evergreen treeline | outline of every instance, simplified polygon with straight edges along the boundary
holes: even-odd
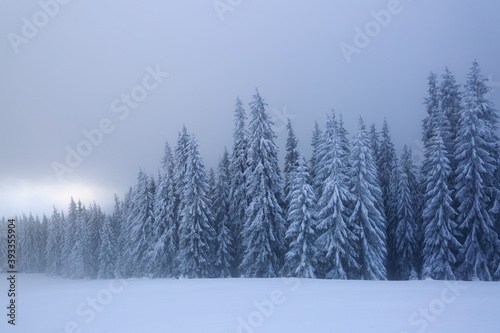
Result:
[[[492,103],[486,99],[488,88],[475,61],[463,87],[456,83],[454,76],[446,68],[441,80],[432,72],[428,78],[428,95],[425,99],[427,114],[423,122],[424,161],[418,168],[414,165],[411,149],[405,146],[398,157],[392,142],[388,124],[385,119],[380,133],[372,124],[368,130],[360,117],[357,131],[351,141],[342,121],[334,112],[328,115],[323,131],[316,122],[312,138],[312,157],[307,161],[297,148],[298,141],[289,121],[284,171],[282,176],[278,164],[278,150],[266,104],[258,91],[253,96],[248,117],[241,99],[237,99],[234,112],[235,123],[232,152],[224,152],[216,171],[206,170],[194,135],[182,130],[173,149],[166,143],[159,173],[154,178],[139,170],[137,182],[120,201],[115,195],[115,206],[112,215],[105,215],[96,203],[86,206],[71,199],[66,215],[54,209],[53,214],[40,220],[32,215],[17,218],[18,252],[18,270],[25,272],[44,272],[49,275],[70,278],[188,277],[267,277],[286,276],[341,279],[421,279],[500,280],[500,158],[497,131],[498,114]],[[6,271],[6,247],[1,247],[0,269]],[[1,219],[0,238],[6,238],[6,219]]]

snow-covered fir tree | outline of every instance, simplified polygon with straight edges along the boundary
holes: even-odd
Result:
[[[72,279],[82,279],[86,277],[85,272],[84,253],[86,241],[88,237],[88,229],[86,225],[87,219],[87,211],[85,207],[84,207],[79,200],[76,205],[75,214],[75,232],[74,243],[68,256],[68,267],[66,268],[68,272],[68,277]]]
[[[245,219],[245,213],[247,208],[248,200],[246,192],[246,174],[248,167],[247,155],[248,153],[248,134],[245,123],[247,118],[241,100],[237,97],[234,113],[234,120],[235,124],[233,136],[233,143],[230,166],[230,203],[229,212],[231,224],[230,229],[234,244],[234,257],[232,271],[233,276],[238,276],[239,266],[242,260],[244,250],[241,236]]]
[[[414,178],[412,157],[409,149],[405,144],[401,157],[401,171],[398,178],[397,222],[396,228],[395,247],[397,255],[396,260],[397,278],[404,280],[413,279],[418,279],[418,261],[419,251],[418,232],[419,232],[415,217],[414,206],[414,188],[411,183],[411,179]]]
[[[335,120],[332,115],[327,122],[322,147],[324,151],[318,164],[318,173],[326,176],[320,191],[321,195],[318,199],[318,218],[316,247],[318,251],[318,276],[323,277],[337,279],[355,278],[358,272],[357,254],[358,252],[356,230],[356,225],[349,220],[351,212],[349,206],[353,198],[349,191],[348,170],[344,153]]]
[[[293,179],[291,178],[291,174],[295,172],[298,165],[299,153],[297,149],[298,141],[293,130],[292,124],[290,119],[288,119],[286,128],[287,130],[287,134],[285,162],[283,171],[284,175],[284,192],[286,207],[290,206],[289,205],[288,196],[292,186]]]
[[[48,236],[46,244],[45,255],[47,265],[45,273],[50,276],[60,276],[62,273],[62,255],[63,233],[63,224],[61,215],[54,206],[53,210],[53,214],[51,216],[48,227]]]
[[[353,209],[349,222],[357,225],[359,241],[359,255],[360,273],[359,278],[364,280],[373,279],[381,280],[387,278],[386,267],[387,250],[386,247],[386,222],[383,210],[381,210],[382,194],[377,176],[377,169],[369,143],[368,136],[363,120],[360,118],[357,135],[356,135],[352,144],[351,159],[352,166],[351,173],[351,192],[354,196]]]
[[[229,154],[226,149],[218,165],[216,184],[215,187],[215,197],[213,203],[214,217],[216,236],[216,257],[215,264],[217,272],[216,271],[216,276],[221,277],[230,277],[232,271],[234,256],[234,242],[231,231],[230,208],[230,187],[229,183],[230,179],[230,165]]]
[[[282,271],[283,276],[303,278],[312,278],[316,277],[315,271],[317,266],[317,251],[314,244],[316,240],[316,234],[314,229],[316,225],[315,197],[314,192],[310,184],[308,183],[309,175],[306,161],[299,154],[296,168],[290,174],[294,180],[287,199],[290,204],[288,209],[287,216],[289,224],[286,234],[288,246]]]
[[[246,277],[273,277],[277,275],[280,269],[284,248],[285,220],[281,204],[281,180],[278,162],[278,149],[274,142],[276,136],[271,127],[272,123],[265,108],[266,104],[257,90],[250,105],[251,111],[251,120],[249,124],[249,134],[248,167],[246,175],[249,204],[246,213],[246,218],[243,231],[244,258],[240,266],[242,275]]]
[[[154,219],[155,223],[153,228],[152,239],[150,246],[148,257],[148,271],[154,277],[169,277],[176,276],[176,258],[178,243],[178,229],[174,211],[176,198],[175,196],[174,175],[175,166],[172,152],[168,141],[165,146],[164,153],[162,160],[162,167],[158,179],[158,185],[155,193],[153,209]]]
[[[314,180],[316,179],[316,174],[318,167],[318,158],[319,160],[318,153],[319,148],[322,138],[322,133],[316,120],[315,122],[313,133],[311,139],[312,153],[310,161],[309,160],[310,168],[309,166],[310,182],[313,187],[313,189],[317,198],[320,196],[320,188],[316,188],[314,184]]]
[[[116,261],[116,236],[113,231],[111,227],[111,223],[110,218],[106,216],[103,222],[102,228],[100,228],[100,241],[98,254],[99,254],[98,262],[99,264],[97,275],[98,278],[103,279],[110,279],[114,278],[115,269]]]
[[[137,177],[137,183],[133,190],[131,199],[133,202],[132,208],[129,213],[127,222],[129,225],[128,241],[126,246],[127,260],[126,274],[129,276],[138,277],[144,276],[148,274],[146,265],[147,253],[151,240],[153,221],[154,223],[153,209],[154,195],[151,188],[151,181],[144,171],[140,170]]]
[[[488,91],[475,61],[468,76],[461,102],[461,111],[460,123],[455,144],[455,159],[457,166],[455,184],[455,200],[459,203],[457,221],[461,237],[462,246],[459,251],[458,258],[459,264],[456,272],[457,278],[467,280],[481,280],[488,281],[492,279],[492,274],[497,269],[498,261],[498,236],[493,228],[493,222],[487,208],[490,202],[488,189],[492,181],[492,176],[495,172],[495,160],[492,155],[495,145],[495,137],[492,131],[494,125],[489,123],[495,121],[494,109],[485,106],[484,94]]]
[[[452,172],[444,143],[440,134],[439,128],[435,128],[429,144],[429,165],[430,167],[426,184],[425,201],[425,207],[423,213],[423,218],[425,227],[422,254],[423,259],[422,270],[422,278],[454,280],[456,277],[454,273],[454,269],[456,261],[456,253],[460,246],[460,244],[456,238],[456,225],[455,221],[456,213],[452,206],[452,193],[449,179]]]
[[[450,166],[453,172],[456,168],[453,158],[454,142],[457,136],[460,118],[460,99],[461,101],[460,85],[456,83],[454,75],[449,71],[448,67],[445,67],[445,71],[442,77],[442,81],[439,90],[440,109],[443,111],[450,125],[450,142],[445,142],[445,146],[450,157]],[[445,138],[447,135],[445,132]]]
[[[190,135],[187,147],[186,156],[186,171],[184,177],[184,191],[181,198],[182,216],[179,227],[179,269],[180,275],[188,278],[211,277],[214,273],[215,231],[213,227],[213,217],[211,209],[211,203],[208,197],[208,181],[204,165],[198,150],[198,145],[194,137]]]

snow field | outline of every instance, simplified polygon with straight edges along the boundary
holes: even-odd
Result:
[[[410,333],[417,332],[456,333],[463,332],[498,333],[500,329],[500,284],[496,282],[414,281],[397,282],[391,281],[358,281],[287,279],[191,279],[70,280],[46,277],[40,274],[18,274],[17,323],[15,327],[7,323],[7,317],[3,313],[0,332],[75,333],[149,333],[160,332],[207,333],[328,332],[365,333]],[[0,286],[6,289],[6,275],[2,273]],[[2,304],[7,304],[7,296],[2,293]]]

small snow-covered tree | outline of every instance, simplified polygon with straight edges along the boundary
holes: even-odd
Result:
[[[181,198],[181,206],[183,209],[181,213],[182,219],[179,226],[179,267],[180,275],[189,278],[209,277],[213,276],[214,268],[214,252],[215,231],[213,227],[213,217],[211,209],[211,204],[208,198],[208,181],[203,161],[200,156],[198,149],[198,145],[194,137],[190,135],[187,148],[186,171],[184,177],[184,191]]]
[[[244,256],[240,267],[243,277],[274,277],[279,272],[284,251],[285,222],[281,205],[281,180],[277,157],[278,149],[274,142],[275,134],[271,127],[272,123],[265,108],[266,104],[257,90],[250,105],[252,116],[249,126],[249,144],[248,157],[249,165],[246,175],[249,204],[246,213],[246,218],[242,235],[243,235]]]
[[[316,277],[315,272],[317,264],[316,256],[317,252],[314,244],[316,239],[316,234],[314,229],[316,224],[315,213],[315,197],[314,192],[310,184],[308,184],[309,175],[306,161],[299,154],[296,168],[290,174],[294,180],[289,192],[288,201],[290,202],[287,214],[289,225],[286,235],[289,244],[285,257],[285,262],[282,271],[282,275],[303,278],[312,278]]]
[[[5,273],[8,269],[8,246],[1,246],[0,249],[0,273]],[[8,244],[7,241],[8,241],[7,237],[8,223],[4,216],[0,221],[0,240],[1,244]]]
[[[374,279],[382,280],[387,278],[386,267],[386,259],[387,255],[386,242],[386,222],[382,206],[382,192],[377,177],[377,169],[372,154],[365,125],[360,117],[358,132],[352,144],[351,159],[352,166],[351,171],[351,192],[354,196],[353,201],[353,210],[349,222],[357,225],[359,241],[359,250],[360,278],[365,280]]]
[[[85,278],[85,273],[84,252],[86,240],[88,236],[87,219],[87,211],[80,201],[78,201],[75,211],[75,231],[74,243],[70,252],[68,256],[68,268],[67,266],[68,273],[68,277],[72,279],[81,279]]]

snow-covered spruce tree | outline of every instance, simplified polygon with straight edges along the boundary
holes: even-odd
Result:
[[[330,117],[327,122],[322,147],[325,152],[318,164],[318,173],[326,176],[321,189],[317,207],[318,213],[317,238],[316,242],[318,262],[318,276],[335,279],[357,278],[358,273],[357,252],[358,254],[356,230],[355,224],[349,222],[350,213],[349,205],[353,198],[349,191],[348,169],[343,154],[342,144],[334,118]]]
[[[424,104],[426,107],[427,114],[422,123],[422,139],[425,149],[430,142],[430,140],[432,133],[433,127],[433,115],[435,110],[439,108],[440,105],[439,100],[439,93],[437,77],[436,73],[430,72],[427,78],[428,84],[428,96],[424,100]]]
[[[243,257],[242,233],[248,201],[246,191],[246,174],[248,167],[247,155],[248,151],[248,134],[245,123],[247,118],[241,100],[237,97],[234,113],[234,118],[235,126],[233,136],[233,143],[230,170],[230,205],[229,210],[231,225],[229,226],[234,243],[234,257],[232,271],[233,276],[239,276],[239,266]]]
[[[70,272],[69,268],[70,262],[70,256],[77,237],[76,218],[76,204],[71,196],[70,203],[68,209],[68,213],[65,219],[63,219],[63,233],[62,256],[62,262],[63,270],[62,268],[63,277],[68,278],[70,277]]]
[[[71,250],[68,256],[68,265],[67,269],[68,273],[68,277],[72,279],[81,279],[85,278],[85,271],[84,254],[85,244],[87,240],[89,234],[87,226],[87,211],[80,201],[78,201],[75,211],[75,233],[74,242]]]
[[[176,201],[174,209],[175,218],[177,222],[177,225],[179,225],[182,218],[182,213],[184,209],[183,204],[181,198],[184,192],[185,182],[185,176],[187,168],[187,154],[190,137],[185,126],[182,130],[178,135],[177,143],[174,152],[175,163],[174,180],[175,191]]]
[[[488,196],[488,188],[492,181],[492,176],[495,171],[494,159],[492,153],[495,147],[495,140],[490,122],[494,120],[493,111],[484,108],[484,94],[488,91],[485,87],[476,62],[475,61],[467,80],[461,103],[461,113],[459,129],[455,143],[455,160],[457,164],[455,183],[455,200],[459,203],[457,221],[461,237],[462,246],[459,251],[456,275],[458,279],[469,280],[483,280],[488,281],[492,279],[492,274],[497,269],[498,261],[498,236],[494,230],[488,207],[490,200]]]
[[[62,221],[62,217],[54,206],[53,210],[53,214],[51,216],[48,227],[48,237],[46,245],[45,255],[46,261],[46,274],[49,276],[60,276],[62,273],[62,242],[63,238]]]
[[[129,276],[140,277],[147,275],[146,266],[146,256],[151,241],[151,237],[153,222],[153,194],[151,188],[151,182],[148,176],[140,169],[137,179],[137,183],[133,190],[132,195],[133,206],[127,221],[130,227],[128,238],[129,238],[126,250],[128,257],[128,266],[126,270]]]
[[[130,263],[131,258],[129,257],[131,228],[130,219],[131,212],[133,211],[133,203],[132,199],[133,191],[131,186],[120,206],[120,212],[116,214],[120,217],[121,222],[120,225],[120,232],[118,237],[117,246],[117,263],[115,266],[115,278],[125,278],[131,276],[129,269],[132,265]]]
[[[45,258],[45,253],[48,235],[48,228],[49,220],[46,216],[44,213],[40,224],[38,226],[37,224],[39,237],[38,252],[38,263],[39,261],[38,272],[41,273],[45,273],[47,264]]]
[[[240,266],[243,277],[273,277],[277,275],[280,269],[284,248],[285,221],[281,205],[281,180],[278,162],[278,149],[274,142],[276,136],[271,127],[272,123],[265,109],[266,104],[257,90],[250,105],[252,118],[249,124],[249,142],[248,159],[249,165],[246,175],[249,204],[246,213],[246,219],[243,231],[244,258]]]
[[[315,272],[317,266],[317,262],[316,258],[317,252],[314,244],[316,240],[316,234],[314,229],[316,224],[315,213],[315,198],[314,191],[308,182],[309,176],[306,160],[299,155],[297,167],[290,174],[293,178],[293,182],[287,199],[290,202],[287,214],[289,225],[286,235],[288,246],[282,271],[283,276],[303,278],[312,278],[316,277]]]
[[[314,185],[314,179],[316,179],[316,171],[318,168],[318,154],[319,146],[321,142],[322,138],[322,132],[319,127],[319,126],[316,120],[311,140],[312,152],[311,158],[309,162],[310,178],[310,183],[312,184],[315,195],[317,199],[320,195],[320,188],[316,188]]]
[[[212,168],[210,168],[208,172],[208,179],[207,184],[208,182],[208,187],[207,196],[212,203],[215,197],[216,185],[216,174],[214,169]]]
[[[25,215],[22,216],[20,223],[17,224],[18,228],[17,234],[18,236],[18,246],[17,251],[18,257],[16,262],[18,267],[18,270],[25,273],[34,273],[38,272],[39,258],[38,259],[39,250],[38,231],[35,219],[30,212],[29,217]]]
[[[295,172],[298,165],[299,153],[297,149],[298,141],[293,130],[292,124],[289,118],[286,126],[288,137],[287,135],[285,161],[283,173],[284,173],[284,192],[286,207],[290,206],[289,205],[288,197],[292,186],[293,179],[291,178],[291,174]]]
[[[208,187],[208,181],[203,161],[200,156],[196,139],[191,135],[189,138],[187,149],[186,171],[184,177],[184,191],[181,198],[181,206],[183,209],[181,213],[182,219],[179,226],[179,269],[180,275],[189,278],[212,277],[214,274],[215,232],[213,225],[213,217],[211,209],[211,203],[207,197]]]
[[[460,118],[460,105],[461,95],[459,90],[461,85],[457,84],[455,78],[446,66],[445,67],[445,72],[442,76],[442,81],[439,90],[440,107],[447,119],[450,125],[450,142],[444,141],[447,151],[450,157],[450,165],[453,173],[456,168],[453,158],[454,142],[457,136]],[[445,134],[444,140],[446,139],[447,133],[443,133]]]
[[[215,264],[217,272],[216,271],[216,276],[221,277],[227,277],[231,276],[231,271],[233,266],[234,254],[234,246],[230,228],[230,200],[230,188],[229,184],[230,176],[230,165],[229,154],[226,149],[219,163],[217,173],[217,177],[215,189],[215,197],[213,202],[214,218],[216,234],[216,257]]]
[[[97,278],[97,272],[99,268],[99,264],[98,260],[99,256],[99,250],[100,240],[99,238],[100,230],[99,230],[103,222],[103,215],[101,210],[99,206],[94,201],[92,205],[89,205],[88,216],[86,223],[86,228],[88,232],[85,244],[84,245],[84,269],[86,278]]]
[[[110,218],[106,216],[103,222],[102,228],[100,228],[100,241],[98,255],[99,253],[99,266],[97,274],[97,277],[101,279],[111,279],[115,277],[116,253],[116,236],[113,231],[111,224]]]
[[[165,148],[164,155],[162,161],[162,167],[158,179],[158,185],[155,193],[153,209],[154,219],[155,223],[153,228],[151,245],[148,256],[148,266],[147,270],[151,273],[153,277],[170,277],[175,276],[175,259],[178,241],[177,236],[177,222],[175,219],[174,208],[176,199],[174,185],[174,162],[171,149],[167,141]]]
[[[396,167],[396,155],[394,145],[391,138],[390,133],[389,126],[385,118],[382,129],[379,150],[379,155],[377,160],[373,159],[376,163],[377,167],[377,171],[380,187],[382,191],[383,205],[384,213],[387,214],[387,204],[390,199],[389,194],[390,181],[392,170]]]
[[[374,161],[369,143],[367,132],[363,121],[360,117],[358,132],[353,141],[351,153],[351,192],[354,196],[353,211],[349,222],[358,225],[359,250],[360,278],[364,280],[375,279],[386,279],[386,259],[387,255],[386,242],[386,222],[383,210],[381,210],[382,204],[382,192],[377,177],[377,168]]]
[[[338,123],[333,109],[330,114],[327,115],[327,119],[325,125],[325,129],[321,133],[316,147],[312,147],[316,150],[314,151],[312,158],[314,162],[313,169],[314,178],[313,176],[312,181],[312,185],[315,192],[316,198],[320,199],[322,195],[323,185],[328,177],[327,169],[324,168],[324,162],[325,156],[330,153],[329,149],[331,149],[330,145],[328,144],[329,140],[329,136],[338,135]]]
[[[391,173],[389,189],[389,199],[387,203],[386,232],[387,254],[387,276],[389,280],[395,280],[399,279],[398,274],[397,263],[398,253],[396,245],[397,241],[398,209],[398,204],[399,198],[398,198],[400,175],[400,171],[398,167],[394,167]],[[394,162],[398,166],[398,160],[396,156]]]
[[[372,149],[372,154],[374,158],[375,161],[378,161],[379,151],[379,144],[380,146],[379,139],[379,134],[376,129],[375,125],[373,123],[370,125],[369,136],[370,145]]]
[[[427,176],[425,198],[425,204],[423,214],[423,218],[425,226],[422,254],[423,259],[422,270],[422,278],[430,278],[438,280],[455,280],[454,268],[456,261],[455,253],[461,245],[456,238],[456,224],[454,221],[456,214],[452,206],[452,199],[449,181],[452,172],[444,143],[440,134],[439,128],[435,128],[429,144],[429,164],[430,168]]]
[[[419,232],[415,217],[414,208],[414,197],[415,189],[411,184],[411,179],[415,177],[413,171],[413,165],[411,152],[405,144],[402,152],[398,186],[397,215],[397,221],[395,242],[397,255],[396,260],[397,274],[397,278],[403,280],[418,279],[418,259],[419,253],[418,232]]]

